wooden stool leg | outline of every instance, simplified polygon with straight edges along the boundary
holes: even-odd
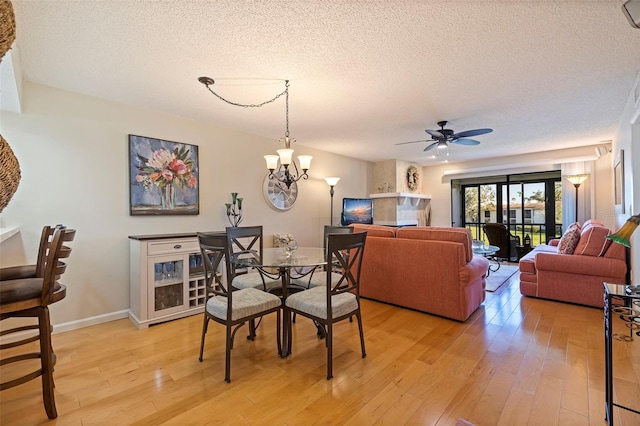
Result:
[[[38,309],[38,315],[40,339],[40,351],[42,374],[43,399],[47,415],[49,419],[54,419],[58,416],[55,404],[53,372],[54,363],[51,336],[51,328],[49,311],[46,306]]]

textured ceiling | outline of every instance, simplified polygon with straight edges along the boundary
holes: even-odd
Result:
[[[489,126],[495,132],[477,137],[479,147],[451,146],[449,161],[478,159],[596,144],[612,138],[640,67],[640,30],[631,28],[620,8],[624,0],[558,1],[266,1],[13,1],[17,23],[17,44],[25,80],[128,104],[160,110],[278,140],[284,134],[284,98],[260,108],[246,109],[225,104],[208,92],[197,80],[200,75],[215,78],[214,91],[235,102],[257,104],[284,90],[284,79],[290,79],[290,129],[297,155],[304,152],[305,146],[372,161],[395,158],[427,165],[439,161],[423,151],[427,143],[396,146],[399,142],[428,139],[424,129],[439,129],[435,122],[447,119],[455,132]],[[276,142],[255,149],[266,154],[281,146]]]

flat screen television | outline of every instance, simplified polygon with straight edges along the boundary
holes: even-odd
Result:
[[[373,224],[373,200],[364,198],[343,198],[342,225],[345,226],[353,223],[366,224]]]

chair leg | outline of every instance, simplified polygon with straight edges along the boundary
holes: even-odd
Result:
[[[49,419],[53,419],[57,418],[57,412],[55,404],[53,372],[53,357],[51,336],[50,332],[51,328],[49,311],[46,306],[38,309],[38,316],[40,339],[40,351],[42,375],[42,385],[43,399],[47,415]]]
[[[204,318],[202,331],[201,342],[199,358],[199,361],[202,362],[203,360],[203,353],[205,340],[205,336],[207,332],[208,328],[208,323],[209,319],[207,315],[205,314],[204,313]]]
[[[366,358],[365,344],[363,331],[361,314],[359,310],[356,314],[359,330],[361,346],[362,354],[362,358]]]
[[[255,341],[256,333],[256,328],[257,330],[255,319],[251,319],[250,321],[249,319],[249,334],[247,337],[248,340]]]
[[[326,328],[327,330],[326,342],[327,350],[327,380],[329,380],[333,377],[332,374],[332,354],[333,332],[333,323],[328,323]]]
[[[280,356],[282,355],[281,332],[281,310],[276,311],[277,321],[277,326],[276,330],[277,338],[277,343],[278,355]]]
[[[225,367],[225,382],[230,383],[231,354],[232,340],[233,339],[232,332],[232,327],[228,324],[226,327],[226,344]]]

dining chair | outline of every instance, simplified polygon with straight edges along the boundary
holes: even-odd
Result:
[[[328,236],[327,262],[328,268],[325,285],[300,292],[292,294],[285,300],[285,316],[291,312],[304,316],[323,326],[326,330],[327,366],[327,379],[332,379],[333,327],[334,323],[356,316],[359,330],[362,358],[366,357],[364,338],[360,305],[359,286],[362,261],[366,239],[366,232],[346,234],[332,234]],[[333,272],[339,270],[339,274]]]
[[[226,326],[225,345],[225,382],[230,383],[231,355],[235,334],[242,325],[264,315],[276,312],[277,318],[277,337],[278,353],[282,352],[280,343],[281,299],[277,296],[253,287],[237,289],[227,283],[232,283],[233,275],[233,268],[231,248],[226,235],[219,233],[197,233],[204,265],[206,292],[206,299],[199,357],[199,361],[203,362],[204,345],[209,319]],[[223,260],[226,282],[222,281],[221,267]]]
[[[58,282],[66,268],[66,264],[59,259],[68,258],[72,250],[64,243],[73,241],[76,231],[59,225],[55,227],[47,227],[43,229],[37,264],[24,267],[3,268],[0,284],[0,321],[11,318],[37,318],[37,324],[18,326],[2,331],[2,335],[8,342],[0,344],[0,350],[13,348],[39,341],[39,351],[7,356],[0,359],[0,366],[30,359],[40,359],[40,369],[1,383],[0,390],[8,389],[42,376],[42,389],[44,406],[49,420],[58,417],[55,402],[53,372],[57,360],[53,351],[51,335],[52,331],[48,306],[66,297],[66,287]],[[23,336],[27,330],[37,330],[37,335]],[[13,334],[17,340],[6,337]]]
[[[259,262],[262,258],[263,248],[263,226],[248,226],[246,227],[227,227],[226,232],[230,252],[232,256],[236,258],[245,257],[255,257]],[[256,288],[265,291],[269,291],[277,288],[281,288],[281,281],[277,277],[268,275],[259,269],[247,270],[243,267],[238,267],[232,263],[231,268],[232,278],[231,282],[233,287],[237,289],[252,288]]]
[[[296,285],[307,288],[311,288],[326,285],[326,281],[327,267],[325,266],[322,268],[316,268],[307,275],[297,278],[293,278],[292,282]],[[323,249],[327,252],[327,242],[329,234],[352,234],[354,228],[349,226],[340,226],[324,225],[323,242]],[[339,274],[338,272],[334,272],[335,274]]]

